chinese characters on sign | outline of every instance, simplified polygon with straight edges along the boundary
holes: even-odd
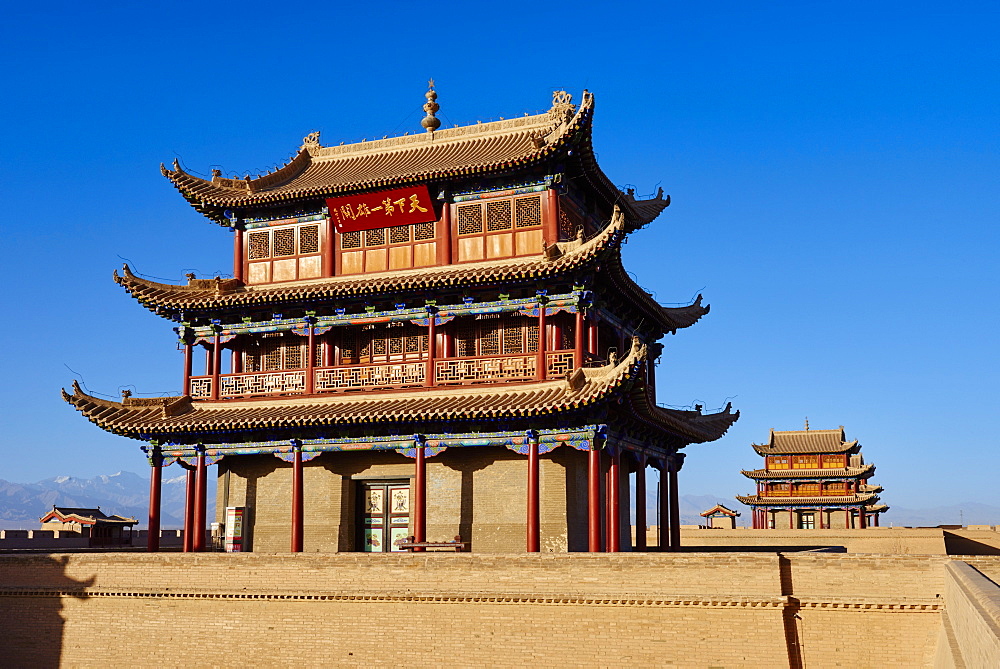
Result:
[[[329,213],[337,232],[342,233],[433,221],[438,220],[426,185],[409,187],[327,199]]]

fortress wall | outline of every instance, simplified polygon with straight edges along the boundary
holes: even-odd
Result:
[[[34,663],[103,664],[116,662],[228,666],[254,660],[266,664],[547,664],[551,665],[614,664],[741,667],[756,666],[930,666],[940,643],[946,586],[945,557],[831,555],[827,554],[586,554],[494,555],[432,553],[424,554],[78,554],[58,556],[0,556],[0,617],[8,660],[16,665]]]
[[[881,527],[862,529],[787,530],[713,529],[682,529],[682,546],[693,547],[737,547],[844,546],[849,553],[920,555],[946,555],[945,530],[934,528],[896,528]],[[656,527],[651,527],[647,534],[651,545],[655,545]]]
[[[948,575],[946,590],[948,630],[953,636],[966,667],[1000,667],[1000,587],[972,566],[964,562],[954,561],[947,565]],[[993,566],[998,566],[995,558]]]

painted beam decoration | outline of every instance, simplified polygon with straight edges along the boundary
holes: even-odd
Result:
[[[337,232],[341,233],[436,221],[437,217],[426,185],[416,185],[403,188],[365,193],[327,199],[328,210]]]

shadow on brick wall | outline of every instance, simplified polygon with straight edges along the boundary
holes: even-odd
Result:
[[[0,588],[4,592],[0,599],[0,665],[11,667],[57,667],[61,665],[65,622],[62,611],[68,598],[82,600],[89,598],[86,590],[93,585],[95,579],[76,580],[66,575],[66,566],[70,558],[66,556],[35,555],[2,557],[0,565],[9,560],[12,570],[0,568]],[[30,563],[30,569],[23,568],[25,562]]]

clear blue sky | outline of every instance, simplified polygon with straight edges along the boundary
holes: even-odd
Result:
[[[713,409],[731,398],[744,416],[721,442],[689,448],[682,492],[731,496],[753,488],[738,472],[760,462],[748,444],[767,439],[768,429],[846,426],[849,438],[860,438],[890,504],[913,507],[965,501],[998,503],[997,255],[1000,218],[1000,49],[1000,5],[994,3],[635,3],[612,6],[598,3],[350,3],[345,11],[335,3],[55,3],[8,7],[0,27],[3,103],[0,109],[0,215],[5,243],[1,479],[30,481],[65,473],[84,476],[123,469],[145,472],[138,443],[108,435],[81,419],[57,394],[79,374],[92,392],[113,395],[130,386],[140,394],[179,392],[182,369],[170,325],[142,308],[110,280],[124,257],[145,274],[180,282],[185,272],[231,272],[231,236],[193,212],[157,170],[177,157],[192,171],[256,172],[287,159],[312,129],[328,144],[417,130],[427,78],[436,78],[444,122],[461,124],[547,109],[553,89],[596,94],[595,147],[611,180],[649,194],[662,184],[674,204],[626,247],[627,265],[661,302],[685,302],[702,290],[714,309],[700,324],[668,338],[659,381],[661,400],[676,407],[700,402]]]

